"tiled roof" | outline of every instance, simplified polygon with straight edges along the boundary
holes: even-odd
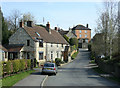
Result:
[[[38,26],[35,26],[31,27],[24,27],[24,28],[29,35],[30,35],[32,39],[36,41],[36,38],[40,38],[44,40],[43,41],[51,43],[55,43],[66,44],[70,44],[59,34],[61,33],[57,32],[56,31],[51,29],[51,34],[47,31],[45,27]],[[39,36],[35,33],[37,32],[40,36]]]
[[[91,29],[86,27],[82,25],[78,25],[72,28],[74,29],[71,30],[91,30]]]
[[[6,48],[1,45],[0,44],[0,49],[1,49],[6,52],[8,51]]]
[[[18,52],[23,48],[24,44],[11,44],[3,46],[9,51],[7,52]]]
[[[63,36],[69,32],[70,31],[65,31],[62,30],[58,32]]]

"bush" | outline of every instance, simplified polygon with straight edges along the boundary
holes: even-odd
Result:
[[[65,39],[69,44],[69,37],[66,36],[66,35],[63,36]]]
[[[20,59],[20,69],[19,67],[20,71],[23,71],[25,68],[25,59]]]
[[[6,64],[5,68],[4,68],[8,75],[9,74],[12,72],[12,65],[11,61],[7,61]]]
[[[20,65],[20,60],[14,60],[12,61],[13,67],[13,72],[15,72],[15,73],[19,71]]]
[[[88,51],[91,51],[91,44],[88,44]]]
[[[31,59],[27,59],[27,69],[30,69],[31,65]]]
[[[61,62],[61,59],[60,58],[56,58],[55,61],[57,66],[60,66]]]
[[[78,39],[76,38],[71,38],[70,40],[70,44],[71,46],[75,45],[76,50],[78,47]]]
[[[79,52],[76,52],[71,56],[72,60],[75,59],[78,53]]]

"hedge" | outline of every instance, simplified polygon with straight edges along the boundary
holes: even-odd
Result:
[[[2,62],[2,66],[3,72],[2,73],[3,77],[6,75],[8,75],[16,73],[21,71],[28,70],[31,68],[31,59],[17,59],[15,60],[10,60],[6,62]]]

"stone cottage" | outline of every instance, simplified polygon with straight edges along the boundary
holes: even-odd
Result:
[[[61,58],[63,61],[65,58],[64,53],[67,47],[68,49],[69,45],[67,41],[60,35],[56,27],[53,31],[50,27],[49,21],[48,23],[47,23],[45,27],[41,26],[32,25],[32,21],[27,21],[27,25],[25,26],[23,22],[20,22],[20,26],[16,32],[9,38],[9,46],[16,46],[15,47],[15,48],[13,47],[12,50],[13,48],[12,52],[10,49],[10,47],[8,50],[11,51],[11,53],[11,54],[13,54],[8,56],[16,57],[22,59],[22,58],[29,59],[36,59],[38,63],[39,62],[40,62],[55,60],[55,58]],[[10,55],[10,51],[9,53]]]

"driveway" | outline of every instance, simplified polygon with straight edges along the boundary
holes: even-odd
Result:
[[[105,86],[110,86],[106,88],[108,88],[111,87],[116,88],[120,86],[120,85],[119,85],[108,80],[99,76],[99,74],[98,74],[91,69],[89,65],[89,60],[90,62],[89,58],[90,54],[87,50],[80,50],[79,54],[78,55],[74,61],[70,63],[59,68],[58,73],[55,77],[54,75],[52,76],[48,76],[47,80],[44,82],[44,88],[45,88],[45,86],[84,86],[83,88],[86,86],[86,87],[91,86],[90,88],[92,87],[93,88],[94,85],[94,87],[96,86],[100,86],[105,88],[107,87]]]

